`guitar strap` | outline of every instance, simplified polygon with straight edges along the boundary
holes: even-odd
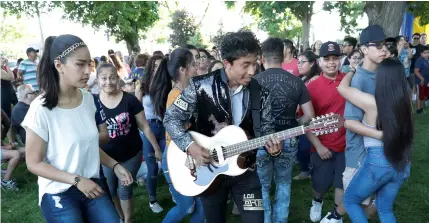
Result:
[[[261,121],[260,113],[261,97],[260,92],[261,88],[259,84],[256,80],[252,78],[252,80],[250,84],[250,89],[251,109],[253,126],[254,130],[255,138],[257,138],[261,136],[261,126],[260,119]]]

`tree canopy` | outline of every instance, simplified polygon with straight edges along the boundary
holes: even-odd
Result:
[[[29,1],[9,1],[5,2],[1,2],[1,6],[6,9],[7,13],[19,16],[24,15],[34,17],[40,12],[44,13],[49,12],[54,8],[61,8],[65,11],[64,18],[87,25],[91,25],[95,29],[106,28],[108,33],[116,38],[117,42],[124,40],[127,44],[129,51],[136,52],[140,52],[139,39],[143,32],[147,31],[159,18],[158,13],[158,3],[150,1],[141,1],[113,2],[91,1],[63,1],[59,2]]]
[[[395,2],[387,3],[389,2],[365,1],[330,1],[324,2],[324,10],[328,11],[339,10],[342,29],[348,34],[358,30],[356,30],[357,23],[357,19],[366,13],[369,19],[369,24],[382,23],[381,18],[382,16],[386,22],[386,24],[380,24],[390,33],[395,33],[400,28],[401,24],[402,16],[398,15],[397,10],[404,12],[407,10],[412,13],[416,17],[420,17],[420,21],[421,25],[428,24],[429,22],[429,6],[428,2],[409,1],[404,4],[400,2]],[[393,21],[399,24],[392,24]],[[395,27],[388,27],[389,24]],[[390,5],[392,7],[386,7]]]
[[[77,22],[90,25],[95,29],[99,29],[104,26],[111,35],[115,36],[118,42],[124,40],[127,44],[129,51],[136,52],[140,52],[139,39],[142,33],[146,31],[159,19],[158,12],[158,3],[150,1],[129,1],[119,2],[85,1],[65,1],[61,3],[65,13],[64,17]]]
[[[170,35],[169,40],[170,43],[173,48],[187,43],[190,41],[191,37],[194,37],[196,33],[197,27],[195,24],[195,21],[193,17],[185,10],[176,10],[172,15],[172,20],[168,25],[172,32]]]
[[[258,27],[263,30],[268,32],[269,35],[275,37],[292,39],[301,35],[304,44],[308,46],[309,33],[309,29],[312,13],[313,15],[313,6],[314,2],[310,1],[306,2],[298,1],[247,1],[244,7],[244,11],[254,15],[259,20]],[[229,9],[230,8],[235,6],[235,2],[231,1],[226,1],[225,3]]]

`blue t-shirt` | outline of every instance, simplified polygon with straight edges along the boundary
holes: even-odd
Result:
[[[423,58],[425,57],[421,57],[419,58],[418,58],[415,64],[415,68],[419,68],[420,70],[420,72],[427,83],[429,80],[429,58],[427,59]],[[415,84],[420,84],[421,80],[415,74]]]
[[[345,152],[346,162],[346,166],[353,168],[358,168],[359,164],[362,160],[365,155],[365,150],[362,136],[352,131],[347,129],[346,134],[346,148]],[[351,82],[351,87],[354,87],[366,93],[374,95],[375,93],[375,73],[364,69],[360,66],[358,66],[355,74]],[[363,121],[364,111],[358,107],[347,101],[346,103],[344,115],[345,119],[350,120]]]
[[[138,67],[136,68],[130,73],[129,78],[132,79],[141,79],[139,78],[143,77],[144,73],[144,68],[140,68]]]

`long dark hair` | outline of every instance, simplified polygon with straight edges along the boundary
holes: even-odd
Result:
[[[144,74],[141,78],[141,83],[140,87],[142,94],[142,96],[149,94],[149,89],[151,81],[154,75],[155,62],[158,60],[161,60],[165,57],[159,55],[155,55],[151,57],[147,63],[147,65]]]
[[[313,65],[306,76],[305,74],[304,77],[303,81],[305,82],[309,80],[315,76],[319,75],[321,73],[321,69],[318,64],[317,59],[317,55],[312,51],[304,51],[304,52],[300,54],[300,56],[304,56],[308,61],[309,63],[313,63]]]
[[[162,60],[155,75],[149,88],[149,94],[155,110],[155,112],[159,117],[163,118],[166,110],[166,104],[168,95],[172,88],[172,81],[177,81],[179,77],[179,68],[184,67],[188,68],[193,60],[193,56],[191,52],[186,49],[178,48],[173,51],[170,55]]]
[[[59,83],[60,79],[58,71],[55,67],[54,61],[57,60],[61,61],[61,63],[66,63],[68,57],[73,54],[75,50],[82,47],[87,47],[79,37],[72,35],[61,35],[57,37],[51,36],[46,39],[44,46],[44,51],[38,67],[38,83],[40,88],[43,92],[43,96],[42,96],[45,100],[43,106],[47,107],[50,110],[57,106],[59,98],[59,94],[60,88]]]
[[[378,116],[377,121],[377,126],[383,133],[384,153],[387,159],[396,169],[400,171],[404,169],[410,157],[412,141],[413,141],[413,126],[411,100],[409,95],[408,84],[406,79],[405,70],[401,62],[396,59],[389,58],[382,61],[379,66],[376,76],[376,85],[375,96]]]
[[[223,62],[218,60],[213,60],[212,62],[211,60],[210,66],[209,64],[208,71],[209,73],[213,71],[214,66],[219,63],[223,65],[221,66],[224,66]]]
[[[118,71],[123,68],[123,65],[120,59],[118,58],[113,50],[109,50],[108,53],[109,56],[111,61]]]

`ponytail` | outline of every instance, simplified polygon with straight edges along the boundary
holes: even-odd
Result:
[[[42,91],[43,97],[45,100],[43,106],[44,106],[51,110],[52,108],[56,107],[58,103],[59,91],[59,75],[58,71],[55,67],[54,61],[51,61],[50,57],[51,53],[52,44],[56,38],[55,36],[49,36],[45,41],[43,54],[40,60],[38,67],[38,83],[39,87]]]
[[[192,54],[189,50],[181,48],[177,48],[171,53],[169,57],[164,58],[161,62],[149,88],[149,95],[154,106],[155,113],[161,118],[163,119],[166,110],[166,106],[168,95],[172,88],[172,81],[177,82],[179,79],[179,68],[189,68],[192,63],[194,59]]]
[[[170,74],[168,70],[168,58],[163,58],[159,66],[157,71],[154,76],[152,82],[149,87],[149,95],[151,99],[156,114],[163,119],[166,109],[166,104],[168,95],[172,88],[172,79]]]
[[[55,66],[55,60],[58,60],[65,64],[68,56],[71,55],[74,50],[81,47],[86,46],[84,42],[78,37],[71,35],[62,35],[57,37],[53,36],[49,36],[45,41],[44,47],[44,51],[39,63],[37,70],[38,75],[38,84],[43,96],[44,102],[43,106],[48,108],[50,110],[57,106],[59,98],[60,86],[59,82],[60,80],[59,73]]]

